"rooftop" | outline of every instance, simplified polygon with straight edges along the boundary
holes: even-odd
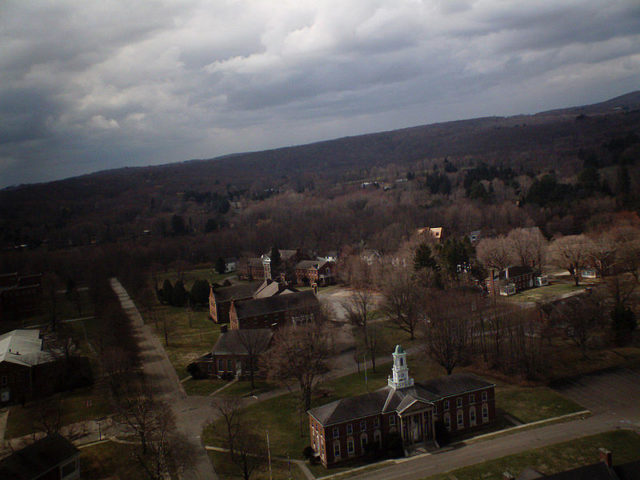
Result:
[[[78,449],[74,445],[59,434],[53,434],[42,439],[14,453],[0,462],[0,478],[19,480],[32,480],[40,477],[47,472],[64,462],[71,459],[79,453]]]
[[[39,330],[34,329],[28,330],[14,330],[0,336],[0,362],[8,362],[29,367],[48,362],[52,360],[52,355],[48,352],[42,351],[42,341],[39,337]]]

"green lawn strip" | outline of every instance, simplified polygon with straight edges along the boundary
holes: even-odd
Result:
[[[145,472],[134,457],[131,445],[122,444],[113,442],[107,442],[81,448],[80,453],[80,470],[82,478],[93,479],[111,478],[134,479],[146,478]]]
[[[566,398],[549,388],[545,387],[538,387],[532,388],[512,386],[498,386],[496,389],[496,406],[514,418],[524,423],[529,423],[541,420],[560,416],[584,410],[582,406]]]
[[[577,288],[574,283],[557,283],[550,285],[526,290],[510,297],[509,300],[520,302],[529,302],[548,301],[559,296],[579,290],[584,289],[587,285],[580,284]]]
[[[278,388],[276,385],[267,382],[263,380],[256,380],[254,382],[254,386],[253,390],[249,380],[242,380],[235,383],[224,389],[220,394],[228,396],[245,396],[262,393]]]
[[[208,454],[213,464],[216,473],[221,480],[229,480],[242,478],[241,472],[231,461],[228,453],[224,452],[208,451]],[[305,480],[304,474],[295,463],[272,459],[272,478],[277,479],[282,479]],[[267,461],[252,477],[252,480],[269,480],[269,474]]]
[[[192,395],[207,396],[225,385],[229,382],[227,381],[215,378],[213,379],[197,379],[199,380],[190,379],[182,383],[183,386],[187,395]]]
[[[626,430],[618,430],[580,438],[571,441],[540,448],[508,456],[426,478],[423,480],[448,480],[452,478],[459,480],[499,480],[503,478],[503,472],[508,471],[517,477],[525,468],[530,467],[548,475],[579,467],[585,465],[593,464],[599,461],[598,448],[606,448],[613,452],[613,460],[615,465],[640,459],[640,436],[633,432]]]
[[[85,388],[60,394],[61,402],[61,425],[67,425],[82,421],[95,419],[107,415],[111,412],[109,404],[104,395],[89,388]],[[11,438],[23,436],[38,430],[39,418],[41,414],[39,403],[28,403],[23,407],[19,405],[10,406],[7,424],[6,437]]]
[[[158,306],[152,315],[148,315],[145,320],[153,325],[153,332],[158,337],[178,375],[181,379],[189,375],[185,367],[194,360],[210,351],[220,334],[220,327],[208,319],[208,312],[204,311],[189,312],[182,308],[166,306]],[[168,334],[169,346],[166,345],[163,324],[165,320],[168,324]]]

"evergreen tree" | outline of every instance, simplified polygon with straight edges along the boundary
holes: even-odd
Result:
[[[438,266],[435,260],[432,255],[431,247],[426,243],[422,243],[416,250],[414,257],[414,269],[417,270],[425,269],[429,268],[434,269]]]
[[[178,280],[174,286],[173,289],[171,305],[179,307],[185,306],[188,298],[188,295],[183,283],[181,280]]]
[[[160,292],[160,299],[162,303],[168,304],[172,304],[173,294],[173,287],[171,283],[168,279],[164,279],[163,286]]]
[[[220,274],[224,274],[226,271],[226,263],[223,257],[218,257],[217,261],[216,262],[216,271]]]
[[[190,296],[192,304],[199,305],[206,305],[208,302],[210,288],[209,283],[205,280],[195,280],[190,292]]]
[[[628,344],[631,340],[632,335],[637,326],[634,312],[629,307],[625,307],[622,303],[617,303],[611,314],[613,335],[616,345],[621,346]]]

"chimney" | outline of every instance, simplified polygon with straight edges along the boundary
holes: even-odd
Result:
[[[604,448],[599,448],[599,453],[600,461],[604,462],[608,467],[612,467],[612,452]]]
[[[503,480],[515,480],[515,476],[508,471],[504,471],[502,475]]]
[[[508,280],[509,278],[509,267],[506,267],[505,270],[505,279]]]

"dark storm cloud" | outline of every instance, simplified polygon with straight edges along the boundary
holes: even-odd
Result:
[[[483,115],[518,113],[599,101],[637,88],[640,71],[640,5],[635,0],[506,2],[497,0],[427,0],[279,1],[257,0],[212,2],[26,1],[4,1],[0,6],[0,185],[46,180],[108,168],[209,157],[237,151],[253,150],[443,120]]]

